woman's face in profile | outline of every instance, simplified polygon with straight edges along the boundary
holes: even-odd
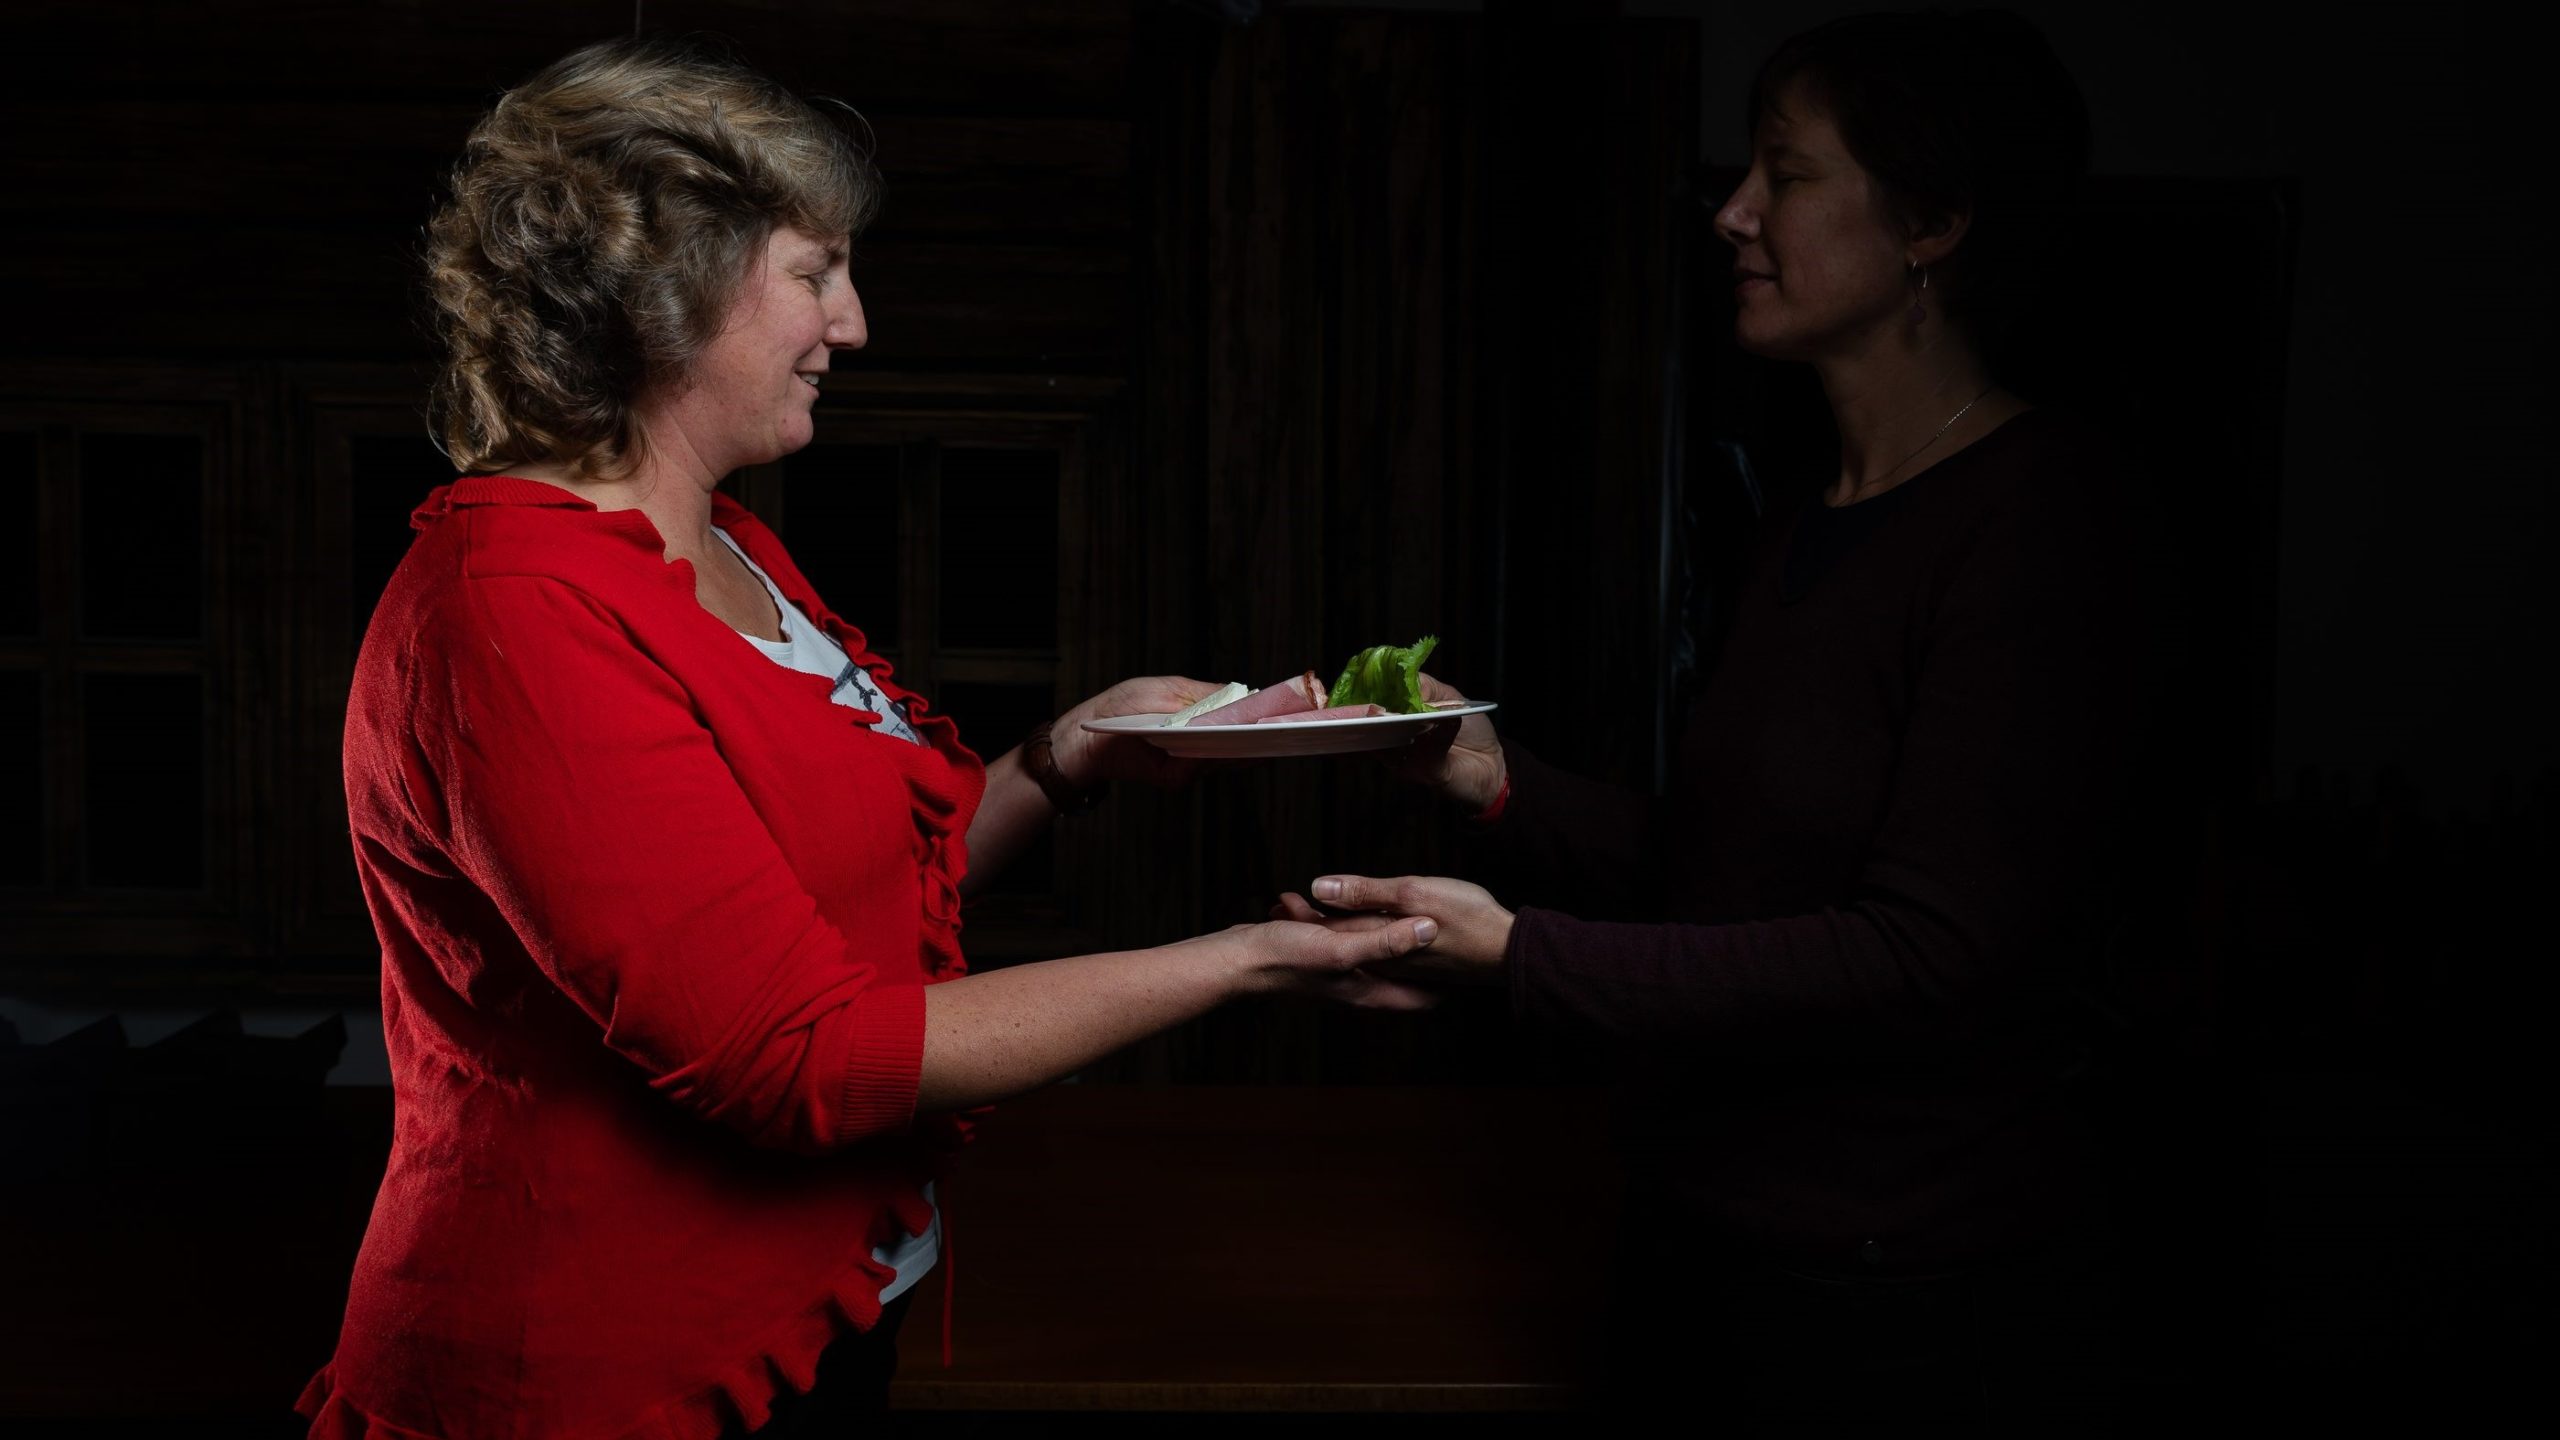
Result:
[[[858,349],[868,341],[864,312],[849,276],[849,244],[788,227],[776,228],[750,271],[722,327],[688,372],[685,392],[675,401],[686,429],[720,474],[741,465],[765,463],[805,447],[813,437],[812,409],[834,349]]]
[[[1736,341],[1748,351],[1773,358],[1812,361],[1853,348],[1880,325],[1891,324],[1908,307],[1905,244],[1887,209],[1882,188],[1851,155],[1829,117],[1795,85],[1783,92],[1757,128],[1749,172],[1715,216],[1716,233],[1735,250]]]

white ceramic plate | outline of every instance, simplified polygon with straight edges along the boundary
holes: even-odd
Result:
[[[1213,758],[1262,758],[1343,753],[1391,748],[1412,741],[1422,728],[1435,723],[1493,711],[1496,703],[1476,702],[1423,714],[1377,716],[1306,722],[1276,721],[1248,725],[1166,727],[1167,714],[1137,715],[1082,721],[1084,729],[1101,735],[1136,735],[1177,756]]]

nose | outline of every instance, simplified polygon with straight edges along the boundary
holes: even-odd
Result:
[[[1730,195],[1714,217],[1714,227],[1718,236],[1731,246],[1738,249],[1758,236],[1761,219],[1757,205],[1752,202],[1752,182],[1747,176],[1743,183]]]
[[[849,281],[837,290],[842,299],[829,316],[823,342],[831,349],[859,350],[867,344],[867,323],[863,305],[856,289]]]

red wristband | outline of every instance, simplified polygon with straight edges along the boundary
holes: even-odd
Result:
[[[1489,825],[1498,821],[1506,809],[1512,790],[1511,780],[1507,772],[1496,795],[1482,810],[1472,817],[1473,824]]]

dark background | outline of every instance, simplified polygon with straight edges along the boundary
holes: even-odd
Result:
[[[1778,39],[1854,6],[1795,4],[700,3],[648,0],[648,28],[715,31],[796,88],[850,100],[872,125],[888,198],[854,262],[875,338],[830,377],[820,447],[734,482],[828,586],[830,527],[903,537],[849,613],[988,750],[1119,675],[1169,670],[1254,683],[1433,629],[1442,676],[1504,703],[1503,727],[1569,763],[1644,786],[1750,517],[1736,455],[1768,486],[1820,469],[1825,439],[1808,379],[1734,353],[1702,210],[1743,161],[1742,90]],[[2531,914],[2554,860],[2552,467],[2540,433],[2553,307],[2543,157],[2522,36],[2484,6],[2337,5],[2306,26],[2278,7],[2027,4],[2092,101],[2095,217],[2018,387],[2104,416],[2154,475],[2188,543],[2204,734],[2191,827],[2165,850],[2129,974],[2154,977],[2120,1089],[2143,1199],[2175,1213],[2221,1380],[2345,1408],[2459,1394],[2520,1366],[2547,1307],[2550,1122],[2529,1100],[2551,988]],[[0,1170],[14,1236],[72,1227],[19,1263],[0,1318],[0,1414],[254,1414],[323,1359],[384,1136],[372,959],[337,812],[335,738],[352,642],[438,460],[423,440],[410,257],[439,176],[490,97],[550,58],[633,23],[628,4],[17,5],[1,23],[17,62],[0,110],[0,1023]],[[980,964],[1163,941],[1255,916],[1273,889],[1325,869],[1462,869],[1452,826],[1362,762],[1316,762],[1127,796],[1068,828],[970,918]],[[1095,1067],[1095,1083],[1470,1084],[1574,1079],[1574,1064],[1481,1008],[1408,1021],[1241,1006]],[[105,1380],[182,1353],[170,1330],[228,1326],[249,1291],[261,1368],[195,1374],[146,1408]],[[96,1296],[162,1296],[142,1321]]]

